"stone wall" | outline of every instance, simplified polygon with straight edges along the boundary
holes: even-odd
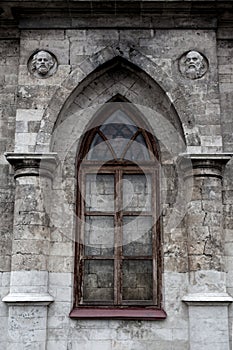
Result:
[[[11,265],[12,239],[13,216],[14,200],[14,182],[11,170],[3,154],[8,150],[12,151],[14,147],[15,121],[17,85],[18,77],[19,49],[19,40],[16,38],[8,38],[6,34],[1,31],[0,48],[0,106],[1,104],[0,113],[0,216],[1,220],[0,231],[0,286],[0,292],[1,300],[9,291],[9,285]],[[6,338],[8,318],[8,307],[3,303],[1,303],[0,308],[0,338],[1,346],[6,347]]]
[[[230,121],[232,113],[232,98],[233,90],[232,61],[232,33],[225,29],[218,32],[218,47],[217,51],[219,67],[219,85],[221,104],[221,117],[222,123],[223,145],[226,152],[232,152],[232,124]],[[224,221],[225,243],[225,256],[227,275],[227,289],[230,295],[232,295],[232,270],[233,266],[232,261],[232,227],[233,229],[232,220],[232,193],[233,188],[232,177],[232,160],[228,165],[225,171],[224,182],[223,202],[224,204]],[[229,309],[230,325],[232,324],[233,314],[232,305]],[[230,328],[230,334],[232,333]]]
[[[0,40],[0,85],[1,89],[0,134],[0,207],[1,216],[0,235],[0,309],[0,348],[64,350],[142,350],[183,350],[210,349],[229,350],[233,311],[228,305],[233,297],[232,215],[233,205],[232,160],[232,105],[233,83],[232,9],[228,1],[222,1],[224,10],[216,11],[217,5],[185,1],[179,16],[172,1],[162,1],[163,5],[154,3],[151,11],[142,0],[141,10],[134,8],[131,17],[116,3],[117,16],[107,18],[101,11],[94,13],[83,6],[79,21],[74,7],[61,11],[59,1],[49,1],[48,8],[51,18],[44,14],[38,21],[38,13],[44,12],[41,4],[21,4],[22,8],[11,11],[12,3],[7,1],[3,8],[3,19]],[[158,140],[161,152],[161,166],[162,278],[162,305],[167,314],[167,319],[154,321],[110,320],[76,320],[69,317],[73,304],[76,209],[76,157],[82,138],[100,107],[117,96],[135,104]],[[58,69],[50,77],[36,76],[30,69],[32,57],[39,50],[48,51],[57,59]],[[181,61],[190,50],[200,52],[206,63],[206,71],[202,76],[194,79],[185,76]],[[186,153],[185,162],[179,160],[182,153]],[[93,288],[88,288],[88,294],[93,293]],[[97,199],[92,195],[91,204]]]

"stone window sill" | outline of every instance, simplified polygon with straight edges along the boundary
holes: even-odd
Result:
[[[81,307],[75,308],[70,312],[70,318],[75,319],[118,319],[139,320],[161,320],[166,319],[167,316],[165,311],[163,309],[149,308],[108,308]]]

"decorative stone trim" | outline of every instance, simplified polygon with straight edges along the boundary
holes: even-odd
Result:
[[[207,71],[208,67],[208,62],[205,56],[201,53],[197,51],[193,50],[186,52],[182,55],[180,59],[179,66],[180,71],[183,76],[189,79],[198,79],[205,75]]]
[[[80,90],[85,87],[104,72],[106,69],[110,69],[115,62],[124,62],[125,66],[134,67],[137,72],[139,68],[142,73],[150,76],[164,91],[176,109],[181,120],[182,121],[186,120],[186,116],[184,112],[188,109],[185,96],[177,83],[169,77],[165,71],[161,67],[135,48],[120,44],[106,47],[86,59],[78,65],[76,69],[72,71],[69,75],[54,92],[54,94],[50,101],[47,109],[45,109],[41,123],[41,127],[37,137],[36,146],[36,150],[40,151],[42,145],[45,149],[49,149],[49,139],[47,143],[41,143],[40,135],[44,133],[48,135],[51,135],[58,116],[63,107],[65,102],[73,95],[75,90],[78,86]]]
[[[222,178],[222,174],[224,167],[232,157],[233,155],[232,153],[217,153],[213,154],[181,154],[178,159],[178,163],[181,168],[185,173],[185,177],[198,177],[202,176],[215,177]]]
[[[15,172],[14,177],[16,178],[22,176],[40,176],[52,178],[53,173],[55,169],[58,164],[58,158],[56,153],[48,153],[44,154],[40,153],[9,153],[4,153],[7,160],[13,167]]]
[[[53,303],[54,299],[50,294],[46,293],[10,293],[1,300],[7,304],[22,305],[26,304],[27,305],[31,303],[34,305],[49,305],[52,301]]]
[[[228,304],[232,302],[233,302],[233,298],[229,295],[226,293],[196,293],[192,294],[188,294],[182,298],[182,301],[189,305],[201,305],[206,304],[211,305],[209,304],[217,305]]]
[[[43,79],[47,78],[51,76],[56,72],[58,63],[57,64],[57,59],[54,54],[46,50],[40,50],[36,52],[29,58],[28,67],[30,73],[37,78]]]

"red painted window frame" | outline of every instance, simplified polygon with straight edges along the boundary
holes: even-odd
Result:
[[[158,264],[160,265],[157,281],[158,285],[158,303],[154,306],[122,306],[124,305],[116,306],[108,306],[98,305],[89,306],[79,304],[77,289],[77,281],[75,276],[74,290],[74,303],[73,308],[68,316],[73,319],[117,319],[140,320],[161,320],[166,319],[167,316],[162,307],[162,296],[161,292],[162,288],[161,283],[162,277],[161,237],[160,220],[158,220],[156,231],[158,232],[159,236]],[[80,148],[82,151],[80,152],[78,164],[78,174],[80,164],[83,160],[89,148],[95,132],[95,128],[94,128],[85,135]],[[152,146],[155,157],[159,159],[158,145],[152,135],[148,134],[146,135],[150,141],[150,148]],[[129,112],[128,107],[126,112],[135,122],[135,111]],[[77,266],[78,253],[79,249],[77,241],[76,244],[76,252],[75,256],[76,260],[75,266]],[[102,111],[102,120],[105,120],[109,116],[109,110],[107,115]],[[124,110],[124,102],[121,105],[122,110]],[[144,129],[148,130],[148,126],[146,124]],[[115,110],[112,108],[110,112],[111,113]],[[117,109],[119,109],[119,102],[117,105]],[[77,269],[74,274],[77,276]]]

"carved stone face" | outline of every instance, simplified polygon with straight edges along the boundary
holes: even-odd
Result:
[[[203,58],[198,52],[194,51],[190,51],[186,56],[185,61],[185,72],[188,77],[193,78],[197,78],[201,76],[202,75],[203,65]]]
[[[44,51],[39,51],[33,58],[32,65],[34,69],[35,70],[36,70],[39,75],[46,75],[49,71],[54,65],[54,63],[55,63],[53,58],[48,52]]]

